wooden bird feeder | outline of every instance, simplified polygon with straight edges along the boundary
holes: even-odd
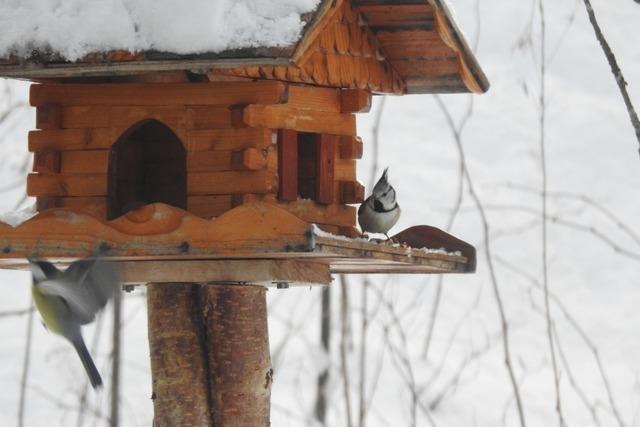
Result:
[[[0,60],[0,76],[33,80],[29,101],[36,109],[36,129],[28,135],[29,151],[34,153],[33,171],[27,178],[27,193],[37,198],[38,215],[15,228],[0,223],[0,267],[25,268],[25,257],[44,257],[64,263],[93,253],[97,249],[121,265],[126,282],[148,284],[149,335],[152,365],[155,425],[267,426],[272,373],[268,348],[265,285],[330,285],[332,273],[463,273],[475,270],[475,248],[433,227],[415,226],[394,236],[399,245],[365,241],[356,228],[356,205],[364,200],[365,189],[356,179],[356,160],[362,157],[363,143],[356,133],[356,113],[369,111],[372,94],[485,92],[489,84],[442,1],[322,0],[317,10],[305,17],[307,24],[297,43],[285,48],[260,47],[200,55],[179,55],[157,52],[98,52],[72,64],[46,54]]]

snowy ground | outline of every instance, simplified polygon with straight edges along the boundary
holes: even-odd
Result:
[[[640,278],[640,156],[624,106],[579,0],[545,2],[548,48],[546,140],[550,215],[558,220],[549,223],[548,258],[552,316],[566,366],[559,355],[562,406],[568,426],[639,425]],[[540,189],[539,134],[539,16],[531,17],[531,3],[484,0],[479,3],[481,30],[478,56],[493,85],[488,94],[474,98],[474,111],[462,136],[470,173],[489,217],[493,257],[509,325],[512,358],[529,426],[557,425],[553,379],[542,294],[535,285],[542,279],[540,197],[521,188]],[[482,224],[466,189],[462,207],[452,232],[479,248],[478,274],[445,277],[440,309],[428,357],[422,355],[437,277],[377,277],[367,293],[370,322],[366,357],[367,426],[411,426],[411,395],[405,378],[413,378],[418,395],[417,425],[460,426],[519,425],[503,358],[500,323],[483,250]],[[396,230],[419,223],[445,227],[456,198],[458,182],[458,155],[444,116],[431,95],[388,98],[381,118],[379,165],[388,166],[404,212]],[[328,422],[329,426],[347,426],[339,360],[339,286],[334,286],[334,332],[330,359],[318,347],[319,289],[269,290],[271,342],[275,374],[272,426],[311,426],[317,373],[328,362],[331,369]],[[35,324],[25,425],[75,425],[83,372],[71,347]],[[140,291],[125,297],[123,424],[147,426],[152,420],[144,298]],[[633,101],[640,107],[640,53],[635,35],[640,17],[640,5],[628,0],[594,0],[594,7],[629,82]],[[26,316],[0,318],[0,379],[5,391],[0,397],[0,425],[15,423],[25,339]],[[3,136],[0,190],[19,172],[26,131],[32,127],[33,112],[14,115],[0,132]],[[349,277],[351,334],[347,344],[353,419],[357,415],[362,277]],[[29,305],[28,275],[0,271],[4,283],[0,312],[25,308]],[[460,25],[472,39],[477,30],[476,0],[452,0]],[[609,397],[592,351],[555,302],[559,300],[599,352],[612,393]],[[96,354],[99,367],[107,378],[110,325],[106,315]],[[464,113],[469,97],[460,95],[442,97],[457,121]],[[372,123],[381,102],[377,98],[373,113],[359,117],[360,134],[370,146]],[[367,147],[358,172],[362,183],[369,183],[373,151]],[[107,411],[108,393],[90,399],[103,415]],[[20,188],[9,193],[0,201],[8,210],[20,196]],[[631,230],[625,231],[594,205],[608,209]],[[11,85],[20,95],[28,93],[22,84]],[[594,418],[575,387],[595,410]],[[622,424],[616,420],[610,401],[614,402]],[[86,337],[91,344],[94,328],[87,328]],[[578,197],[587,196],[597,204],[588,204]],[[530,23],[532,47],[526,43]]]

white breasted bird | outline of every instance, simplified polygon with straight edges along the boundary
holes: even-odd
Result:
[[[386,168],[381,177],[375,185],[372,193],[360,206],[358,210],[358,222],[363,232],[374,233],[383,233],[389,240],[388,232],[396,223],[400,217],[401,211],[396,199],[396,194],[395,190],[388,181],[388,168]]]
[[[73,262],[65,271],[61,271],[48,261],[29,259],[31,267],[33,280],[32,293],[35,304],[47,329],[69,340],[75,349],[87,373],[92,386],[96,388],[102,385],[101,377],[84,342],[81,332],[81,325],[87,324],[93,321],[97,312],[103,308],[119,287],[120,281],[118,270],[111,264],[92,257]]]

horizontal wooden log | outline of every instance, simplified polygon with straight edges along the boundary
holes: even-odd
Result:
[[[370,111],[372,103],[372,96],[369,91],[360,89],[343,89],[340,96],[341,100],[341,112],[346,113],[351,113],[366,112]]]
[[[206,195],[202,196],[189,196],[187,204],[189,212],[197,216],[205,218],[215,217],[232,208],[231,199],[232,195]],[[67,208],[77,212],[84,213],[95,216],[99,218],[106,218],[107,208],[107,198],[104,196],[96,197],[63,197],[55,198],[56,201],[55,205],[48,206],[48,208],[55,207]]]
[[[202,261],[193,260],[189,261],[177,261],[124,262],[120,264],[123,278],[123,282],[144,283],[150,282],[157,283],[196,283],[219,282],[243,282],[263,286],[274,286],[278,283],[285,283],[293,285],[327,285],[331,283],[328,264],[290,260],[232,260],[214,261],[210,260]]]
[[[363,203],[365,194],[365,189],[363,185],[356,181],[349,181],[347,182],[340,182],[339,184],[341,199],[341,203],[346,204],[354,204]]]
[[[105,174],[108,172],[109,156],[109,150],[88,150],[86,151],[66,151],[61,153],[61,165],[60,172],[64,174]]]
[[[265,168],[267,165],[267,158],[268,150],[261,150],[254,148],[248,148],[240,152],[240,163],[239,168],[246,170],[259,170]]]
[[[270,129],[239,128],[241,129],[227,129],[211,130],[193,131],[189,132],[186,143],[187,151],[231,150],[250,148],[264,149],[274,142],[274,137],[275,133]]]
[[[325,206],[318,204],[311,200],[299,200],[292,202],[278,202],[278,206],[284,209],[305,221],[314,223],[343,226],[351,226],[355,225],[356,219],[356,208],[351,206],[331,205]]]
[[[73,175],[51,174],[29,174],[27,178],[27,194],[31,196],[101,196],[106,195],[107,189],[107,174],[79,174]]]
[[[358,159],[362,158],[363,152],[363,143],[361,138],[356,136],[341,136],[339,142],[339,147],[338,151],[340,158],[345,159]]]
[[[323,133],[339,135],[356,135],[356,129],[355,116],[351,114],[320,112],[310,110],[294,109],[284,106],[247,105],[243,110],[243,122],[246,126],[253,127],[261,127],[275,129],[290,129],[307,132]]]
[[[200,217],[207,218],[217,217],[226,211],[232,208],[232,195],[204,195],[202,196],[188,196],[188,200],[187,204],[189,212]]]
[[[61,128],[63,124],[62,120],[63,114],[63,110],[60,105],[48,104],[49,105],[44,105],[36,109],[36,122],[35,127],[38,129],[57,129]]]
[[[139,105],[143,106],[160,105],[223,105],[246,104],[274,104],[286,102],[288,96],[287,87],[283,82],[263,81],[204,83],[123,84],[33,84],[30,89],[30,103],[33,107],[53,103],[63,105]]]
[[[60,152],[56,151],[45,151],[43,152],[37,153],[34,155],[33,166],[33,171],[39,173],[59,173],[61,166],[61,156]]]
[[[254,193],[261,194],[273,192],[277,190],[277,177],[275,173],[268,171],[223,171],[225,172],[195,173],[188,174],[187,192],[191,195],[204,194]]]
[[[305,85],[289,85],[289,98],[286,104],[289,108],[331,112],[337,113],[341,112],[341,101],[339,89],[317,87]]]
[[[139,259],[182,259],[243,258],[268,257],[271,252],[308,251],[313,249],[312,240],[307,223],[274,205],[260,204],[244,205],[231,210],[213,220],[202,219],[177,208],[160,203],[145,206],[111,221],[65,210],[43,212],[16,228],[0,223],[0,248],[4,248],[1,258],[48,257],[81,257],[91,255],[98,246],[108,247],[109,256],[135,257]]]
[[[159,121],[173,129],[220,129],[232,127],[232,121],[231,112],[228,107],[195,106],[191,107],[177,106],[81,106],[68,106],[61,108],[59,125],[47,128],[56,128],[61,127],[67,129],[112,127],[116,127],[125,129],[145,120],[154,119]],[[38,107],[38,111],[48,111],[49,107]],[[39,124],[37,128],[44,129]]]
[[[30,131],[28,138],[28,147],[30,152],[38,152],[48,150],[64,151],[109,149],[118,139],[126,129],[96,128],[92,129],[71,129]],[[246,128],[242,129],[227,129],[205,130],[186,132],[176,131],[177,136],[184,142],[187,151],[234,150],[252,147],[259,148],[265,148],[272,143],[273,133],[270,129],[259,129]]]
[[[58,198],[59,202],[57,207],[69,209],[75,212],[83,213],[97,217],[106,219],[107,215],[107,200],[105,196],[99,196],[97,197],[62,197]]]
[[[232,123],[231,110],[227,107],[194,106],[196,107],[188,107],[187,112],[188,116],[187,121],[187,127],[192,130],[215,129],[229,128],[232,127]]]
[[[187,173],[187,193],[191,195],[206,194],[252,193],[261,194],[277,191],[277,177],[275,173],[265,170],[261,171],[236,171],[202,172]],[[29,174],[27,180],[27,195],[32,196],[105,196],[107,192],[107,174]]]
[[[335,168],[334,179],[337,181],[356,181],[356,160],[348,159],[335,159]]]
[[[32,152],[39,152],[47,150],[51,150],[66,151],[64,150],[107,149],[114,141],[112,141],[109,129],[84,129],[62,130],[52,130],[30,131],[28,135],[28,149]]]

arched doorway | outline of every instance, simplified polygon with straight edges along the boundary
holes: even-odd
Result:
[[[112,145],[109,156],[108,203],[108,219],[116,218],[141,205],[156,202],[161,202],[184,209],[187,209],[186,174],[186,152],[182,143],[172,130],[157,120],[146,120],[131,127],[121,135],[117,142]]]

